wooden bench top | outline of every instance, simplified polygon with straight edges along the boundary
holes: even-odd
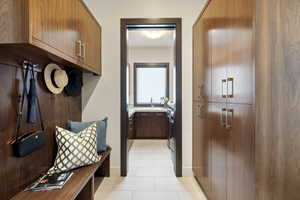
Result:
[[[101,161],[97,163],[89,166],[73,170],[74,174],[72,176],[64,186],[62,189],[51,190],[47,191],[23,191],[19,193],[10,200],[74,200],[85,186],[88,182],[94,175],[97,170],[102,164],[109,155],[111,151],[111,149],[109,146],[107,151],[100,154],[101,155],[102,155]]]

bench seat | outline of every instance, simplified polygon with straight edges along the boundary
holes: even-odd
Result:
[[[107,151],[100,154],[102,156],[101,161],[95,164],[85,167],[73,170],[74,174],[64,186],[62,189],[51,190],[47,191],[23,191],[14,196],[11,200],[94,200],[94,176],[101,177],[109,177],[110,159],[110,154],[112,148],[108,147]]]

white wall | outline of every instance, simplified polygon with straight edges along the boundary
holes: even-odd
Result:
[[[183,21],[182,49],[183,69],[182,73],[183,85],[183,169],[183,175],[191,175],[192,155],[192,26],[204,5],[205,0],[85,0],[87,5],[102,25],[102,52],[103,76],[99,78],[88,74],[84,76],[84,80],[83,95],[82,99],[83,103],[83,120],[86,121],[98,119],[108,115],[109,119],[108,138],[108,143],[112,146],[113,150],[111,160],[111,166],[115,168],[120,168],[120,18],[168,18],[181,17]]]
[[[174,100],[173,92],[175,87],[173,83],[174,71],[174,52],[175,52],[173,47],[129,47],[128,50],[128,61],[130,65],[130,95],[129,93],[130,99],[129,104],[133,104],[134,102],[134,63],[169,63],[169,81],[170,99]]]

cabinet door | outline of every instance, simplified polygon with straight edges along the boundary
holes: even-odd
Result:
[[[229,60],[229,49],[231,44],[228,40],[228,32],[230,25],[230,20],[228,17],[228,5],[227,1],[212,1],[211,6],[212,11],[208,19],[210,28],[210,34],[209,32],[211,43],[210,50],[212,58],[212,102],[218,102],[225,103],[227,100],[227,71]]]
[[[200,42],[200,30],[201,20],[199,19],[195,24],[193,28],[193,100],[196,101],[200,101],[201,99],[200,93],[201,85],[201,68],[200,63],[202,58],[201,57],[200,48],[202,48],[202,46]]]
[[[255,146],[254,142],[255,140],[255,136],[254,107],[250,105],[234,104],[228,104],[227,108],[228,123],[230,131],[228,137],[227,166],[227,180],[228,190],[227,194],[228,200],[251,200],[255,199],[255,161],[254,156],[255,152],[254,150]]]
[[[78,19],[77,22],[78,30],[80,34],[80,40],[82,44],[80,63],[82,65],[95,73],[99,75],[101,75],[101,28],[100,26],[90,12],[83,2],[79,0],[77,0]]]
[[[207,196],[210,196],[211,192],[211,182],[210,178],[211,172],[211,165],[210,158],[211,148],[210,141],[211,137],[210,132],[213,122],[211,117],[211,107],[209,103],[202,104],[198,102],[194,102],[193,115],[193,168],[194,174],[197,179],[200,183],[204,190]]]
[[[226,50],[230,52],[230,57],[228,65],[227,77],[228,85],[228,101],[232,103],[245,103],[250,104],[254,103],[253,99],[254,91],[254,58],[253,54],[254,50],[254,39],[253,14],[254,0],[228,0],[229,12],[229,18],[231,23],[230,28],[228,32],[228,41],[230,41],[230,47]]]
[[[211,95],[211,56],[209,50],[210,41],[209,38],[209,32],[206,19],[207,14],[206,10],[202,17],[198,20],[194,26],[193,39],[193,63],[194,61],[193,68],[193,80],[194,100],[199,101],[203,100],[207,103],[210,99]]]
[[[211,174],[211,190],[212,192],[211,199],[216,200],[226,200],[227,188],[227,157],[228,145],[229,131],[227,131],[225,127],[226,121],[226,104],[218,103],[214,103],[211,107],[211,117],[213,121],[213,127],[211,127],[209,131],[211,135],[211,167],[212,165]]]
[[[77,58],[76,53],[76,42],[78,39],[78,34],[76,24],[76,4],[74,0],[29,0],[30,19],[31,31],[31,43],[59,56],[68,60]]]
[[[167,118],[165,113],[156,113],[140,112],[135,114],[135,129],[136,139],[167,139],[168,137],[168,123]]]

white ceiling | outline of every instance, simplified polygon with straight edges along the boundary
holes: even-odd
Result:
[[[156,29],[157,30],[151,29],[136,29],[132,30],[128,30],[128,36],[127,38],[128,42],[128,46],[133,47],[173,47],[175,44],[175,30],[166,30],[160,29],[162,30]]]

